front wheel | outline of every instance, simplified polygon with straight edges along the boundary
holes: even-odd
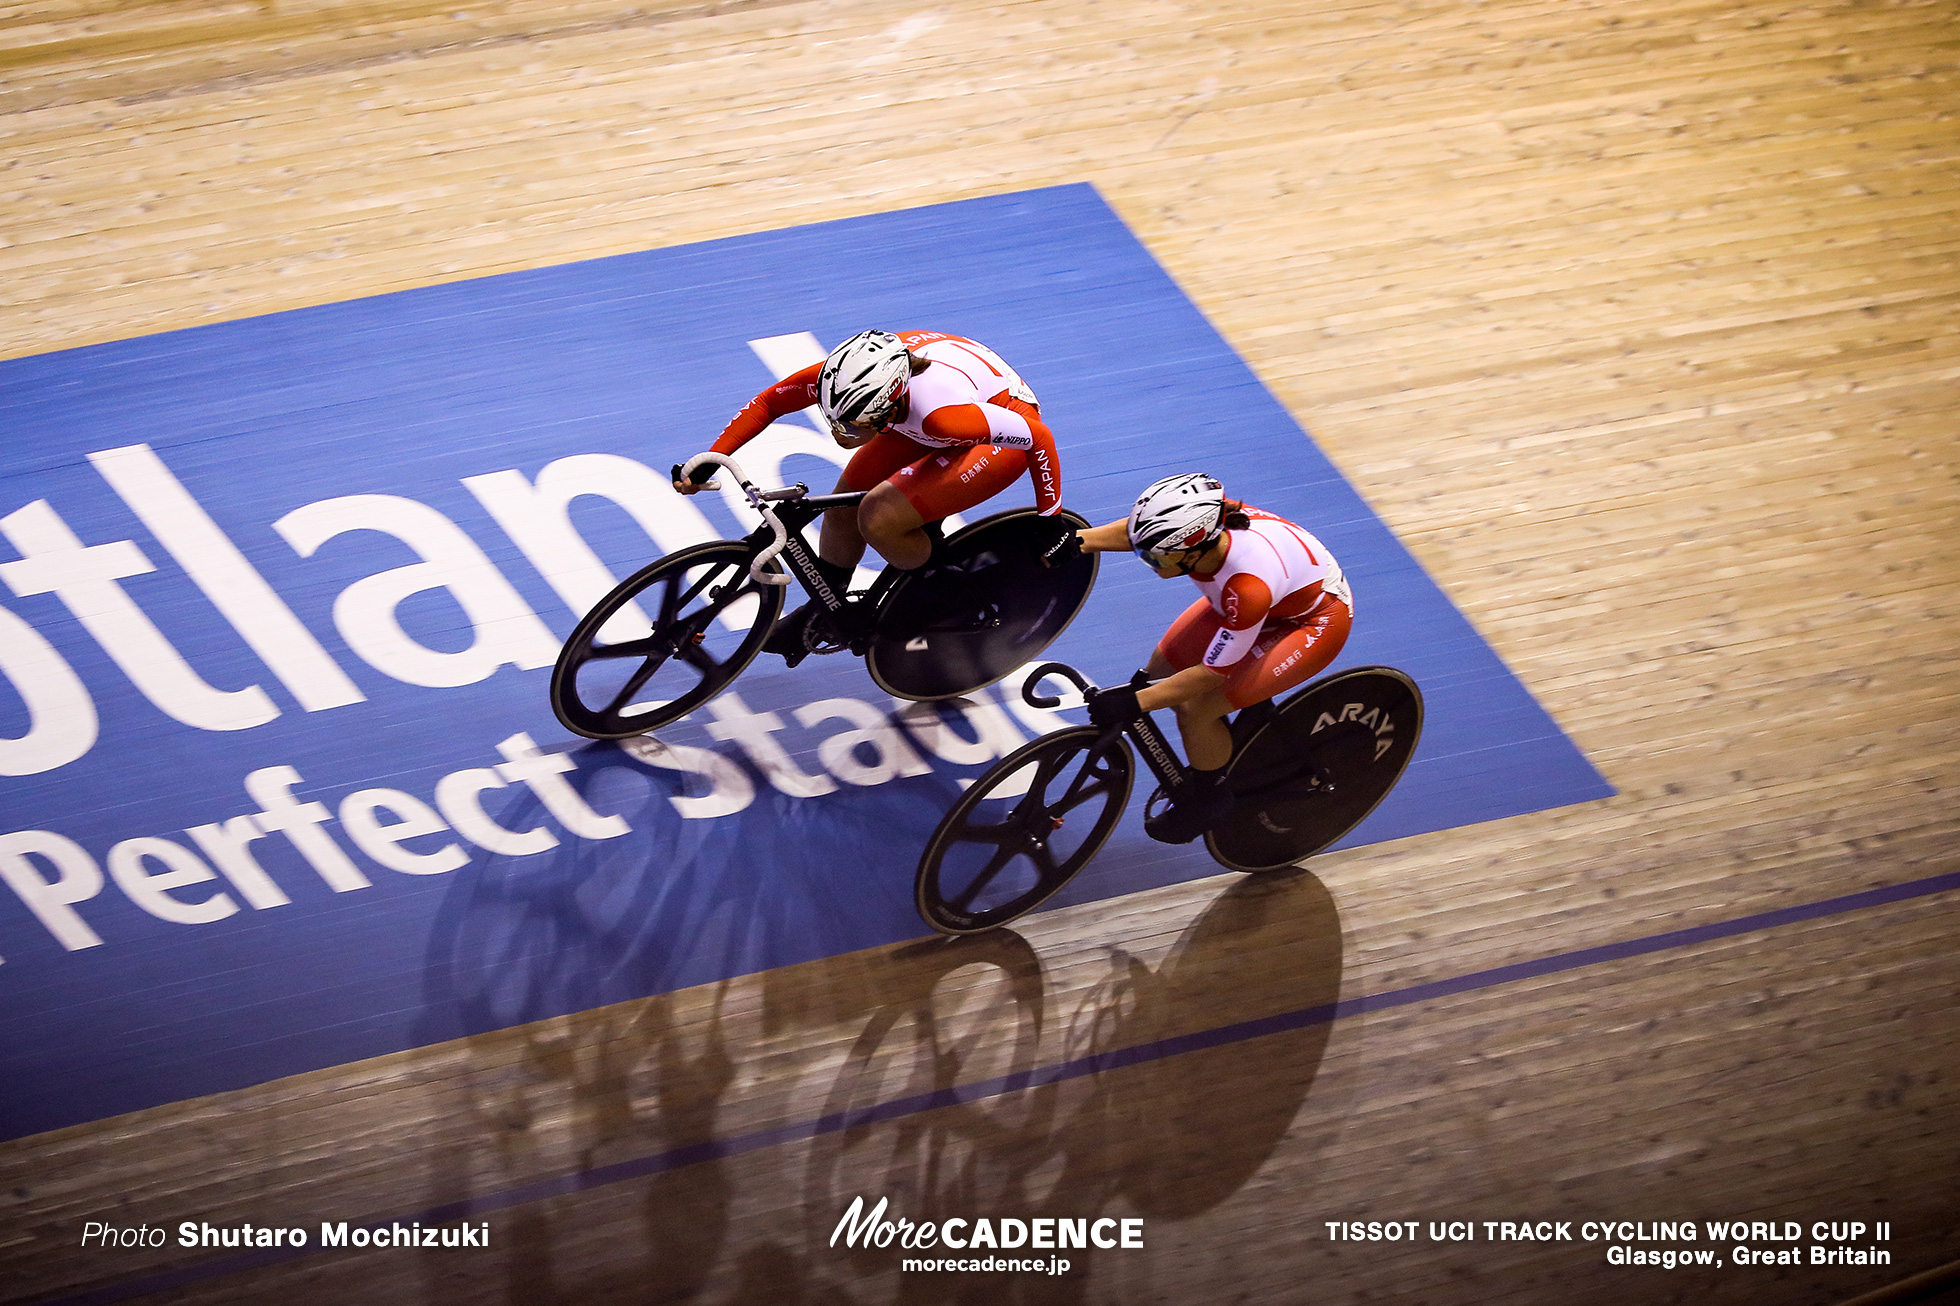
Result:
[[[920,860],[915,883],[915,899],[922,918],[940,934],[971,934],[998,927],[1034,909],[1061,888],[1097,854],[1120,819],[1132,786],[1134,765],[1128,744],[1119,735],[1103,745],[1099,728],[1082,725],[1044,735],[1003,758],[966,791],[936,829]]]
[[[724,689],[755,657],[783,606],[783,587],[757,583],[747,571],[754,552],[744,542],[716,541],[684,548],[653,563],[622,582],[583,617],[561,651],[550,686],[552,708],[566,728],[591,739],[616,739],[642,734],[677,720]]]

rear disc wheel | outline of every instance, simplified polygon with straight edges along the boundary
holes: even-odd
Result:
[[[1344,672],[1305,687],[1284,703],[1276,714],[1235,752],[1227,777],[1237,802],[1228,818],[1204,836],[1207,849],[1222,866],[1245,872],[1272,871],[1294,865],[1334,844],[1358,826],[1387,795],[1410,761],[1422,731],[1423,707],[1420,691],[1408,675],[1388,667],[1367,667]]]

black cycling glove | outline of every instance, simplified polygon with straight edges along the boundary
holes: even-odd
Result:
[[[1065,565],[1083,553],[1081,539],[1074,526],[1065,519],[1058,517],[1038,518],[1034,544],[1035,555],[1043,566],[1052,568]]]
[[[1142,716],[1135,685],[1122,685],[1093,691],[1086,696],[1086,703],[1091,722],[1100,728],[1126,725]]]

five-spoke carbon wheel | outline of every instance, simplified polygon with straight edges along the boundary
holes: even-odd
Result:
[[[1028,912],[1059,890],[1097,854],[1119,821],[1131,790],[1134,766],[1129,746],[1119,735],[1100,747],[1101,730],[1081,725],[1042,736],[1001,760],[963,794],[929,841],[918,868],[914,894],[920,914],[935,930],[947,934],[971,934],[1000,926]]]
[[[651,731],[678,719],[719,692],[755,657],[784,604],[783,587],[756,583],[747,572],[753,552],[744,542],[722,541],[700,544],[672,553],[629,577],[583,617],[562,649],[551,680],[551,702],[558,719],[570,730],[593,739],[618,739]]]

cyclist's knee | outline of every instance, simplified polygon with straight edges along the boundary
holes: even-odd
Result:
[[[865,537],[875,543],[897,541],[919,529],[923,523],[923,518],[898,490],[886,482],[874,488],[861,503],[858,512],[858,523]]]
[[[1175,705],[1175,711],[1181,723],[1206,723],[1217,720],[1223,720],[1232,709],[1224,691],[1220,689]]]

